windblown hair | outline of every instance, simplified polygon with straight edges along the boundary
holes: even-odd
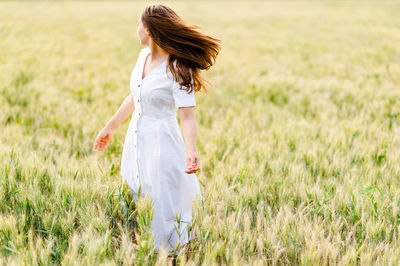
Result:
[[[148,29],[152,40],[169,54],[168,62],[168,66],[175,80],[188,91],[188,93],[193,91],[198,92],[202,87],[207,94],[207,81],[200,76],[200,70],[208,70],[215,62],[215,60],[221,48],[220,44],[221,40],[208,36],[198,31],[199,26],[189,24],[181,18],[170,8],[159,3],[158,5],[151,5],[147,6],[141,15],[141,19],[144,27]]]

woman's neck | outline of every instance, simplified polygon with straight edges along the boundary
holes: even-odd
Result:
[[[160,62],[165,60],[168,59],[169,54],[159,46],[153,42],[149,45],[151,56],[151,61],[154,62]]]

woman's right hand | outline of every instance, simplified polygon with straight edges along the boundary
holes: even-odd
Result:
[[[93,148],[95,150],[101,151],[108,146],[109,143],[113,134],[113,131],[105,127],[100,131],[95,140]]]

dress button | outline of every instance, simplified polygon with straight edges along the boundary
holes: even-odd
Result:
[[[140,84],[138,84],[138,87],[140,87]]]
[[[137,130],[133,131],[136,133],[137,133]]]
[[[136,101],[139,102],[139,99]]]

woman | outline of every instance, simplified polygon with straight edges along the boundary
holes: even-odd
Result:
[[[220,40],[205,35],[198,31],[198,26],[190,25],[183,20],[170,8],[163,5],[151,5],[146,7],[140,17],[137,32],[142,45],[147,46],[140,51],[136,64],[131,74],[130,85],[131,93],[127,96],[118,110],[98,135],[94,144],[94,149],[103,150],[108,144],[115,129],[133,113],[124,143],[121,162],[121,174],[123,183],[127,184],[132,191],[136,202],[139,195],[146,194],[152,199],[154,209],[152,227],[155,243],[155,247],[158,251],[163,244],[168,251],[175,250],[193,238],[187,228],[192,221],[192,204],[197,194],[202,199],[199,183],[195,173],[201,166],[196,154],[197,126],[194,110],[196,104],[194,93],[202,88],[206,91],[205,81],[200,75],[199,70],[207,70],[213,65],[220,50]],[[176,115],[178,108],[182,132],[179,127]]]

